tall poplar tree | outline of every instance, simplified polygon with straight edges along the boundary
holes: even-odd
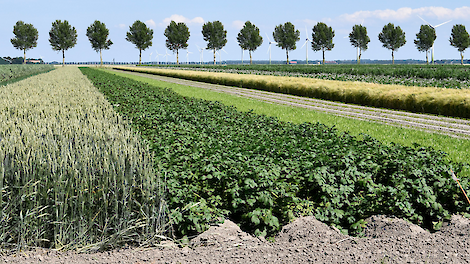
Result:
[[[394,64],[394,51],[405,45],[406,41],[405,34],[399,26],[395,27],[393,23],[389,23],[383,27],[382,32],[379,33],[378,37],[380,42],[382,42],[384,47],[392,51],[392,64]]]
[[[147,27],[145,23],[144,23],[139,20],[138,20],[133,23],[133,25],[129,27],[129,31],[126,34],[126,40],[134,44],[139,51],[139,64],[141,64],[141,60],[142,50],[144,50],[151,46],[152,46],[153,32],[153,30]]]
[[[176,50],[177,60],[177,64],[179,64],[179,49],[187,49],[188,45],[188,41],[190,36],[189,28],[185,25],[187,24],[181,22],[177,23],[175,21],[171,21],[170,23],[165,30],[164,34],[167,38],[166,43],[166,47],[171,50],[175,52]]]
[[[263,40],[264,39],[260,36],[260,32],[258,27],[257,27],[249,21],[246,21],[243,27],[238,34],[237,39],[239,43],[239,45],[243,50],[247,50],[249,51],[250,59],[250,64],[252,64],[252,51],[254,51],[262,44]]]
[[[276,26],[274,31],[273,34],[274,39],[277,43],[276,45],[281,48],[286,50],[287,64],[289,64],[289,50],[295,50],[296,48],[296,44],[300,39],[300,31],[295,29],[295,26],[290,22],[286,22],[286,23]]]
[[[370,41],[370,39],[367,34],[367,28],[361,25],[354,25],[352,29],[352,31],[349,35],[350,42],[352,46],[356,47],[357,50],[358,48],[357,63],[360,64],[361,57],[362,55],[362,51],[364,51],[368,49],[368,44]]]
[[[470,46],[470,37],[464,25],[458,24],[453,26],[451,36],[449,40],[450,41],[450,45],[456,48],[457,48],[460,53],[461,57],[461,64],[463,64],[463,58],[464,58],[463,54],[464,50]]]
[[[13,34],[14,32],[15,37],[11,39],[11,43],[15,48],[23,51],[24,53],[23,64],[27,63],[26,62],[26,51],[33,48],[37,46],[38,32],[36,28],[31,24],[26,24],[22,21],[18,21],[15,25],[13,29]]]
[[[52,23],[52,27],[49,33],[49,41],[52,49],[58,51],[62,51],[63,57],[63,67],[65,63],[65,51],[75,46],[77,42],[77,32],[75,28],[71,26],[67,20],[61,21],[62,20],[57,20]]]
[[[227,33],[227,32],[224,28],[223,24],[219,21],[216,21],[212,22],[208,22],[203,25],[202,32],[204,40],[208,43],[206,49],[211,50],[213,50],[214,54],[214,64],[216,64],[216,51],[221,49],[226,45],[227,41],[226,37]]]
[[[334,47],[333,39],[335,35],[334,30],[332,30],[332,28],[327,26],[324,22],[319,22],[313,27],[312,32],[312,49],[315,51],[320,51],[321,49],[323,57],[322,64],[325,64],[325,52],[326,50],[331,51]]]
[[[94,23],[87,28],[87,32],[86,34],[92,46],[92,47],[95,51],[100,53],[100,64],[103,65],[102,54],[102,50],[105,49],[109,49],[109,48],[113,43],[112,41],[107,39],[109,34],[109,30],[107,29],[105,24],[95,19]]]
[[[420,30],[416,35],[416,40],[414,40],[414,44],[415,44],[418,50],[418,51],[427,53],[426,54],[426,64],[429,64],[428,55],[429,50],[431,49],[433,45],[436,38],[436,34],[435,29],[431,27],[428,25],[421,25]]]

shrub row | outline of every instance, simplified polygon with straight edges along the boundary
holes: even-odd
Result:
[[[451,168],[459,174],[462,165],[447,161],[444,153],[428,148],[383,144],[366,135],[358,138],[317,123],[294,124],[282,122],[275,118],[257,115],[251,112],[238,112],[235,108],[225,106],[219,103],[181,96],[168,89],[156,87],[95,69],[81,69],[103,93],[116,109],[131,120],[133,124],[149,142],[161,175],[165,175],[172,220],[179,234],[186,235],[203,231],[212,223],[225,216],[237,222],[246,230],[259,235],[273,234],[296,215],[309,213],[322,221],[333,224],[355,234],[360,234],[366,217],[376,214],[389,214],[404,218],[428,228],[436,228],[453,213],[468,210],[466,203],[449,174]],[[462,179],[463,186],[468,188],[468,180]]]
[[[403,110],[414,112],[436,114],[454,117],[470,118],[470,90],[447,89],[424,87],[411,87],[395,85],[384,85],[355,82],[342,82],[322,80],[307,78],[275,76],[247,75],[189,71],[179,71],[167,69],[163,69],[132,67],[115,67],[115,69],[137,72],[141,72],[199,81],[224,85],[242,87],[309,97],[384,108]]]

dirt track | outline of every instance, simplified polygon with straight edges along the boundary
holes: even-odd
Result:
[[[300,107],[333,114],[346,117],[380,123],[384,123],[389,125],[410,128],[457,137],[466,138],[470,138],[470,120],[442,117],[434,115],[421,114],[377,108],[354,105],[290,95],[262,91],[251,89],[232,87],[174,78],[142,73],[124,72],[126,73],[168,82],[207,89],[219,92],[227,93],[243,97],[255,99],[271,103]]]

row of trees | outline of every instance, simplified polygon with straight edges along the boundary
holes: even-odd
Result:
[[[52,25],[49,35],[49,41],[53,50],[62,51],[64,65],[65,57],[65,51],[75,46],[77,42],[77,30],[66,21],[56,20]],[[179,50],[187,48],[190,35],[189,29],[185,23],[171,21],[165,30],[164,34],[166,38],[166,47],[177,54],[177,63],[179,63]],[[24,52],[24,63],[26,60],[26,51],[37,46],[38,30],[31,24],[27,24],[22,21],[18,21],[13,30],[15,37],[11,39],[12,46]],[[216,61],[216,53],[222,49],[227,43],[227,32],[220,21],[206,22],[202,28],[203,37],[207,44],[206,49],[214,51],[214,65]],[[296,49],[296,44],[300,39],[300,33],[290,21],[275,27],[273,34],[274,42],[269,42],[286,50],[287,64],[289,61],[289,51]],[[306,43],[310,42],[313,51],[322,51],[324,64],[325,61],[325,51],[331,51],[334,47],[333,39],[335,35],[334,30],[323,22],[319,22],[312,29],[312,40],[307,37]],[[126,40],[134,44],[139,51],[139,63],[140,65],[142,51],[152,46],[153,30],[147,27],[145,23],[138,20],[131,25],[126,35]],[[100,60],[102,65],[102,50],[109,49],[113,42],[108,39],[109,31],[104,23],[97,20],[88,27],[86,34],[94,50],[100,53]],[[398,26],[391,23],[384,26],[378,37],[383,46],[392,51],[392,63],[394,63],[394,52],[406,44],[405,32]],[[248,20],[238,34],[237,39],[241,49],[249,51],[251,65],[252,62],[252,54],[263,42],[259,29]],[[426,60],[428,64],[428,53],[433,46],[436,38],[435,29],[429,25],[422,25],[414,43],[419,51],[426,52]],[[470,36],[464,25],[457,24],[453,26],[449,44],[457,48],[461,55],[461,62],[463,65],[463,53],[470,45]],[[358,49],[358,63],[360,63],[362,52],[368,49],[368,45],[370,41],[366,27],[359,25],[354,25],[349,36],[350,44]]]

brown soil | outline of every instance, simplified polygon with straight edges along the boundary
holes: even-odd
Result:
[[[470,220],[456,215],[436,233],[431,233],[402,219],[392,218],[378,215],[367,218],[366,237],[362,238],[351,237],[341,234],[338,230],[318,221],[313,217],[302,217],[285,226],[272,243],[262,238],[254,237],[244,232],[235,224],[227,219],[224,224],[213,227],[191,240],[187,246],[178,245],[170,241],[163,242],[159,247],[144,249],[129,248],[97,253],[88,253],[60,252],[43,249],[20,253],[16,255],[0,257],[0,263],[38,263],[45,264],[72,263],[133,263],[137,264],[150,263],[286,263],[470,263]]]

